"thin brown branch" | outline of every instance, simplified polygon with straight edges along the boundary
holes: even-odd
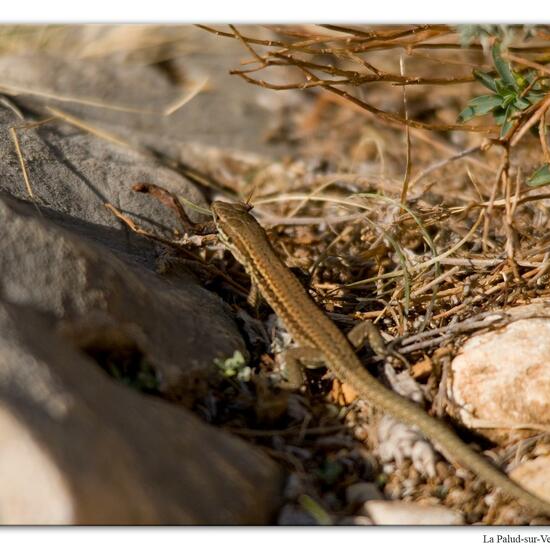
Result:
[[[386,112],[376,108],[348,93],[328,84],[320,85],[326,90],[345,99],[354,104],[375,115],[382,120],[397,123],[415,128],[436,131],[450,131],[454,130],[467,132],[482,133],[488,134],[496,130],[496,126],[478,126],[468,125],[446,124],[431,124],[418,121],[411,119],[407,120],[393,113]]]
[[[213,234],[216,230],[214,224],[197,224],[192,222],[189,218],[176,195],[157,185],[144,183],[137,183],[132,186],[133,191],[150,195],[157,199],[165,206],[173,211],[185,230],[201,235]]]
[[[410,126],[405,125],[406,155],[406,166],[403,181],[401,196],[400,201],[402,206],[406,203],[410,180],[412,163],[411,158],[411,149]],[[403,87],[403,112],[405,120],[408,121],[408,111],[406,89],[407,88]],[[401,72],[404,73],[404,61],[403,56],[400,57],[400,64]]]
[[[550,70],[549,68],[534,61],[525,58],[520,56],[514,55],[508,52],[503,55],[504,59],[507,59],[514,62],[528,67],[533,68],[543,73],[550,75]]]
[[[263,59],[250,45],[242,36],[239,32],[235,26],[230,24],[229,26],[233,31],[237,37],[238,39],[244,46],[253,56],[259,63],[263,63],[265,66],[265,62]]]
[[[325,65],[299,59],[289,54],[275,52],[270,55],[280,59],[285,59],[288,65],[301,66],[326,73],[332,75],[347,77],[349,84],[356,86],[373,82],[386,82],[393,83],[397,85],[451,85],[471,82],[475,81],[475,76],[469,75],[460,77],[438,78],[430,78],[401,75],[386,73],[376,69],[370,64],[365,65],[375,74],[366,74],[354,71],[339,68],[333,65]],[[267,56],[260,59],[264,66],[273,64]],[[353,60],[367,63],[358,56],[354,55]],[[340,84],[344,84],[343,80]]]
[[[514,136],[510,142],[510,145],[513,147],[520,141],[527,131],[536,124],[544,114],[550,106],[550,93],[548,93],[546,97],[540,104],[534,113],[521,127]]]
[[[461,155],[459,151],[434,136],[433,134],[429,133],[429,129],[420,129],[412,128],[412,133],[413,137],[428,143],[436,149],[452,156]],[[363,109],[359,106],[346,100],[340,96],[331,94],[326,92],[321,92],[326,99],[340,106],[361,114],[374,119],[375,115]],[[476,166],[487,172],[494,173],[494,168],[486,163],[479,160],[474,157],[470,157],[466,155],[465,158],[466,162]],[[390,122],[391,125],[396,127],[402,125],[398,122]],[[497,128],[495,125],[494,129],[496,132]]]
[[[340,32],[351,34],[353,38],[360,40],[374,40],[378,39],[385,40],[390,40],[404,37],[416,34],[421,31],[430,30],[445,33],[452,32],[452,29],[446,25],[418,25],[410,28],[394,31],[395,30],[385,31],[363,31],[359,29],[344,26],[327,24],[323,24],[322,27]]]
[[[222,278],[236,290],[246,296],[248,291],[229,277],[221,270],[214,265],[206,262],[199,256],[190,251],[187,246],[184,246],[179,243],[149,232],[145,230],[133,221],[130,217],[123,213],[110,203],[103,204],[110,212],[133,232],[139,235],[149,239],[177,249],[193,260],[199,263],[216,275]]]

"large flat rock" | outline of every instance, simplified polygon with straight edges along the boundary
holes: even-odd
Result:
[[[67,339],[89,351],[99,350],[114,351],[118,348],[133,348],[143,356],[157,372],[161,392],[194,392],[197,383],[215,370],[214,359],[231,357],[236,350],[244,351],[244,345],[236,327],[217,297],[206,291],[190,276],[181,275],[176,279],[167,281],[137,264],[119,259],[105,247],[71,233],[40,217],[30,205],[0,196],[0,266],[0,285],[2,297],[11,302],[27,306],[47,315],[51,325],[63,331]]]
[[[26,307],[1,301],[0,307],[0,523],[15,524],[243,524],[268,523],[278,500],[281,479],[277,467],[264,455],[247,444],[206,425],[184,409],[138,393],[111,379],[91,360],[71,346],[52,329],[46,317]]]
[[[542,429],[550,424],[550,409],[547,402],[550,389],[550,370],[547,365],[550,352],[550,320],[548,316],[548,303],[531,304],[508,310],[512,322],[501,328],[472,336],[464,345],[452,362],[447,391],[458,408],[460,420],[467,426],[477,429],[487,428],[487,436],[496,440],[506,440],[517,436],[530,427],[535,430]]]
[[[10,128],[24,124],[13,112],[0,106],[0,161],[2,168],[0,190],[20,199],[34,203],[44,217],[50,218],[72,230],[126,254],[130,254],[152,264],[153,248],[145,239],[136,239],[104,205],[110,203],[141,225],[146,230],[168,237],[173,237],[173,229],[180,229],[172,214],[154,200],[130,189],[137,182],[154,183],[184,196],[193,203],[206,207],[205,201],[199,191],[181,175],[130,149],[113,144],[65,124],[47,125],[34,129],[17,131],[20,150],[25,163],[31,189],[30,193],[26,184]],[[197,213],[190,211],[188,215],[198,220]]]

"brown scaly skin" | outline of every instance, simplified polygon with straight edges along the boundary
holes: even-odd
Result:
[[[444,423],[428,414],[416,404],[390,390],[370,374],[360,362],[348,341],[332,322],[318,307],[290,270],[286,267],[272,247],[264,230],[249,212],[250,208],[245,205],[216,201],[211,206],[220,239],[244,267],[263,297],[281,319],[293,338],[303,346],[316,348],[323,354],[329,369],[341,380],[353,387],[361,397],[391,416],[409,425],[415,426],[428,438],[437,443],[448,457],[475,474],[483,481],[502,490],[506,495],[516,498],[536,513],[550,517],[550,503],[528,492],[509,478],[499,469],[469,447]]]

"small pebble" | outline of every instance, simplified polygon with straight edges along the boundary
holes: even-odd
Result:
[[[443,481],[443,486],[448,490],[461,486],[461,480],[455,476],[451,476],[446,478]]]
[[[426,496],[419,498],[414,502],[417,504],[425,506],[441,506],[440,503],[440,499],[436,497],[432,496]]]
[[[301,508],[291,504],[283,506],[279,514],[277,524],[282,526],[303,525],[311,526],[312,525],[317,525],[317,521]]]
[[[450,474],[450,468],[445,462],[441,461],[440,461],[436,463],[436,472],[438,476],[442,479],[446,479]]]
[[[403,496],[409,496],[413,495],[418,484],[418,480],[409,479],[405,479],[402,484],[403,488]]]
[[[370,526],[374,524],[371,519],[365,516],[348,516],[339,521],[337,525],[346,526]]]
[[[453,506],[459,506],[463,504],[468,498],[468,494],[464,490],[460,489],[454,489],[450,491],[446,499],[446,504]]]
[[[462,514],[456,511],[452,510],[440,505],[422,505],[414,503],[395,501],[373,501],[366,502],[365,508],[369,516],[376,525],[460,525],[464,523]]]
[[[367,482],[361,482],[348,486],[346,489],[346,502],[351,505],[360,505],[369,500],[383,500],[383,495],[376,484]]]
[[[411,366],[411,375],[415,380],[424,381],[428,378],[431,373],[433,369],[433,365],[431,359],[425,355],[425,358]]]
[[[357,440],[362,441],[366,441],[368,440],[369,432],[367,427],[362,425],[357,425],[354,429],[354,436]]]
[[[474,524],[480,522],[484,515],[483,513],[475,511],[474,511],[467,514],[466,515],[466,520],[468,524]]]
[[[293,500],[297,499],[300,494],[304,493],[304,486],[302,480],[302,478],[292,472],[287,478],[286,483],[284,490],[284,495],[285,499],[289,500]]]

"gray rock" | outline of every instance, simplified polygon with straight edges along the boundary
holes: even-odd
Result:
[[[282,482],[278,469],[270,459],[244,442],[205,425],[184,409],[138,393],[112,380],[84,355],[71,346],[52,329],[47,317],[23,306],[0,302],[0,480],[0,522],[32,524],[242,524],[269,522],[282,490]]]
[[[62,330],[65,336],[87,351],[134,347],[153,367],[159,376],[160,390],[164,392],[191,393],[197,390],[196,384],[215,370],[214,359],[232,357],[236,349],[244,353],[244,344],[233,322],[224,311],[221,301],[198,285],[192,277],[183,274],[168,282],[143,267],[116,257],[107,249],[68,232],[41,218],[31,206],[0,196],[0,266],[0,296],[13,303],[24,305],[46,314],[51,326]]]
[[[2,167],[0,190],[35,204],[45,217],[51,218],[70,229],[123,252],[140,256],[151,261],[153,246],[142,238],[137,240],[103,204],[110,203],[149,231],[170,237],[178,226],[172,214],[156,200],[131,190],[132,184],[140,182],[155,183],[171,191],[179,193],[198,205],[206,206],[200,193],[179,174],[131,150],[117,146],[65,125],[47,125],[35,129],[17,132],[19,143],[26,167],[33,195],[32,200],[24,181],[20,164],[9,128],[22,123],[14,113],[0,106],[0,160]],[[196,213],[189,211],[190,218],[198,219]]]

